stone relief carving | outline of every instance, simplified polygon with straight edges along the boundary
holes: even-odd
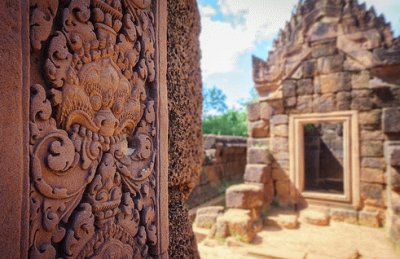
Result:
[[[157,149],[156,122],[155,42],[154,19],[149,0],[78,0],[62,1],[31,0],[31,45],[33,51],[40,51],[43,58],[43,77],[45,84],[34,84],[31,88],[30,115],[30,156],[31,160],[30,211],[30,243],[29,258],[148,258],[153,254],[157,241],[157,206],[156,193],[157,175],[155,171]]]

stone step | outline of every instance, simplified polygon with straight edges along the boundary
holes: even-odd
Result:
[[[306,223],[314,225],[323,226],[328,226],[330,222],[330,217],[328,212],[320,210],[308,209],[301,211],[301,217]]]
[[[216,223],[217,217],[223,214],[224,212],[224,207],[222,206],[210,206],[206,207],[203,207],[198,209],[196,213],[196,216],[194,224],[196,227],[203,228],[211,229],[212,226]]]
[[[257,224],[256,220],[252,216],[251,210],[239,209],[231,208],[226,211],[223,215],[218,217],[216,223],[211,230],[210,236],[217,239],[225,238],[231,236],[235,238],[239,241],[249,243],[253,240],[256,234],[257,230]]]
[[[260,184],[239,184],[238,185],[234,185],[230,187],[226,190],[226,205],[228,208],[249,209],[259,208],[263,205],[264,199],[263,200],[264,195],[263,188]]]
[[[284,213],[276,215],[268,216],[267,223],[269,225],[276,225],[282,228],[289,229],[295,229],[299,227],[299,224],[298,215],[294,212],[286,213]]]

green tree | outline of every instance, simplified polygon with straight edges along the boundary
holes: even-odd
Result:
[[[225,113],[218,115],[211,115],[203,118],[203,122],[202,126],[204,135],[205,134],[231,135],[242,136],[247,136],[247,114],[245,111],[241,111],[232,109],[228,109]]]
[[[226,112],[228,108],[227,109],[226,100],[226,96],[221,89],[215,86],[211,87],[204,87],[203,90],[203,118],[206,118],[207,116],[220,114]]]

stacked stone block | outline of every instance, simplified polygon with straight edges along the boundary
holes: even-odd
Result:
[[[299,202],[289,176],[289,119],[291,115],[298,114],[326,113],[351,110],[358,112],[360,159],[360,177],[359,181],[361,202],[360,206],[344,213],[335,212],[335,219],[373,226],[380,226],[385,223],[385,209],[392,204],[387,198],[398,197],[398,190],[395,186],[399,183],[396,166],[391,165],[390,158],[384,159],[384,146],[400,139],[399,109],[400,103],[400,38],[394,39],[390,27],[381,16],[377,16],[373,9],[369,10],[355,1],[319,1],[307,0],[301,3],[291,19],[280,33],[266,62],[253,56],[253,78],[260,97],[259,102],[248,105],[249,123],[248,171],[256,164],[267,164],[272,172],[267,176],[268,180],[263,179],[266,192],[273,193],[273,197],[280,206],[290,206]],[[262,149],[270,155],[260,160],[256,155],[258,149]],[[393,225],[399,224],[396,209],[391,209],[393,213]],[[396,230],[397,236],[400,231]]]
[[[189,209],[198,206],[223,194],[228,186],[241,182],[244,174],[246,163],[246,152],[247,148],[246,143],[246,138],[242,137],[231,136],[203,135],[204,151],[204,157],[202,171],[201,171],[198,183],[191,193],[187,202]]]

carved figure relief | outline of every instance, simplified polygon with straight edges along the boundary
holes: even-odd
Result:
[[[30,33],[32,52],[40,52],[43,82],[31,85],[30,118],[30,241],[29,258],[150,258],[157,241],[157,206],[156,193],[157,177],[155,166],[157,159],[157,133],[156,128],[157,88],[155,80],[155,23],[150,0],[75,0],[63,1],[35,0],[31,2]]]

